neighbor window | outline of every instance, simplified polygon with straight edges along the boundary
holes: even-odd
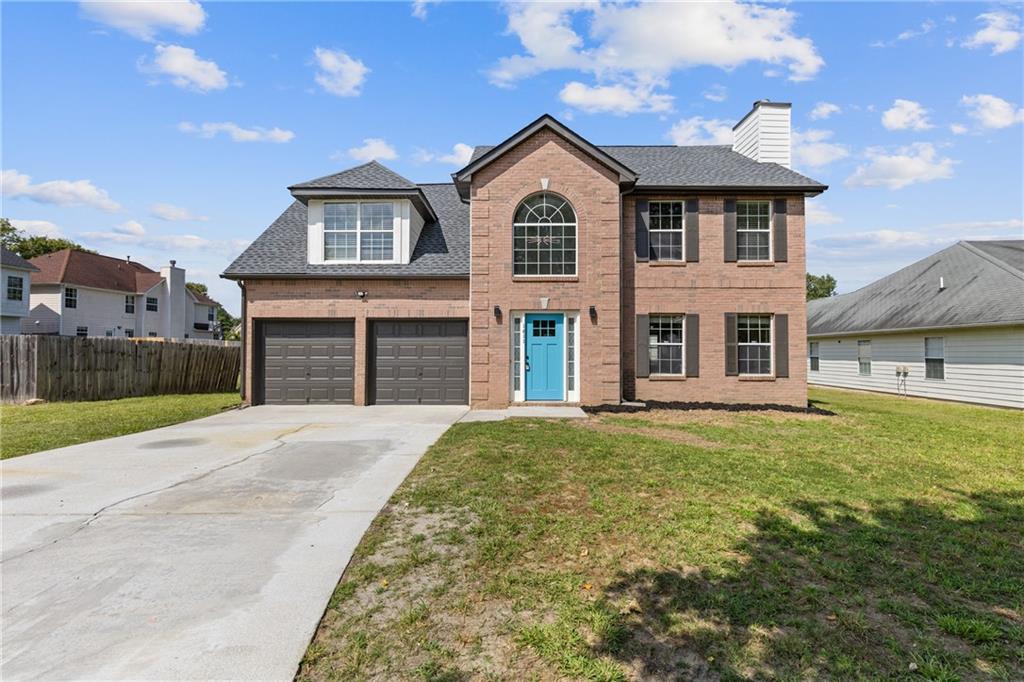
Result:
[[[769,201],[737,201],[736,220],[737,259],[741,261],[770,261],[770,226],[771,218]]]
[[[944,379],[944,337],[927,337],[925,340],[925,377],[928,379]]]
[[[679,315],[652,315],[649,319],[649,345],[650,373],[662,375],[683,375],[683,317]]]
[[[130,329],[126,329],[125,331],[124,329],[124,336],[129,338],[134,337],[134,331]]]
[[[88,336],[88,326],[78,326],[76,329],[76,336],[80,337],[84,337]]]
[[[737,319],[738,369],[740,375],[770,375],[772,370],[771,349],[771,315],[740,315]]]
[[[650,261],[683,261],[683,234],[684,216],[683,202],[649,202],[649,211]]]
[[[105,330],[105,337],[113,337],[113,330],[107,329],[109,330]]]
[[[394,257],[394,204],[390,202],[355,202],[341,203],[333,202],[324,204],[324,259],[330,261],[344,260],[353,261],[391,261]]]
[[[515,212],[513,228],[513,275],[576,275],[576,214],[567,200],[553,193],[542,192],[531,196],[521,203]]]
[[[158,298],[154,297],[146,297],[146,310],[152,312],[158,312]]]
[[[150,331],[152,332],[148,332],[148,337],[157,337],[157,334],[158,333]]]
[[[64,304],[65,308],[77,308],[77,288],[66,288],[64,295]]]
[[[814,341],[809,343],[810,370],[816,372],[820,370],[819,342]]]
[[[125,297],[124,310],[126,314],[135,314],[135,297],[132,295],[126,295]]]
[[[6,296],[7,300],[18,301],[23,300],[23,294],[24,282],[22,277],[16,276],[7,276],[7,292]]]
[[[871,342],[868,340],[857,341],[858,367],[860,375],[871,375]]]
[[[211,307],[212,308],[208,308],[208,311],[207,318],[209,322],[213,322],[215,319],[215,312],[213,308]]]

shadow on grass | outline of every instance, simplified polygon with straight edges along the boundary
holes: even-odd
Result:
[[[692,678],[895,677],[913,674],[929,679],[1024,677],[1024,492],[964,495],[950,491],[954,499],[943,505],[911,500],[856,509],[841,503],[799,502],[785,515],[764,512],[754,520],[755,532],[735,550],[737,558],[720,570],[668,571],[642,569],[623,574],[608,590],[603,608],[620,615],[613,633],[593,646],[595,654],[610,655],[644,678]]]

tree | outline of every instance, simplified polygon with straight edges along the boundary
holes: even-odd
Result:
[[[830,297],[834,295],[837,285],[835,278],[828,274],[819,276],[807,273],[806,278],[806,300],[809,301],[817,299]]]
[[[216,329],[220,330],[223,338],[231,340],[234,327],[238,325],[239,320],[228,313],[223,307],[218,304],[216,308]],[[194,293],[200,295],[209,297],[208,288],[206,284],[195,282],[186,282],[186,287]]]
[[[96,253],[71,240],[41,236],[27,236],[11,224],[7,218],[0,218],[0,242],[5,248],[18,254],[23,258],[28,259],[65,249],[72,249],[89,253]]]
[[[204,296],[208,296],[208,288],[206,284],[195,282],[186,282],[186,287],[194,293],[200,295]]]

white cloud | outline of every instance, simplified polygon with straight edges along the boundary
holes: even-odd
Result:
[[[117,2],[85,1],[79,4],[82,13],[88,18],[120,30],[138,39],[152,41],[159,30],[169,30],[180,34],[193,35],[203,27],[206,19],[206,14],[201,5],[193,0],[163,1],[159,0],[133,1],[122,0]]]
[[[886,187],[892,190],[900,189],[912,184],[952,178],[955,161],[947,157],[940,157],[934,146],[929,143],[917,143],[897,150],[895,154],[887,154],[884,149],[876,147],[865,150],[869,163],[857,167],[855,171],[844,183],[850,187]]]
[[[815,199],[807,201],[805,205],[805,217],[808,227],[814,227],[824,225],[830,225],[842,222],[842,218],[828,210],[826,206]]]
[[[837,105],[833,103],[823,101],[819,101],[812,110],[809,115],[812,120],[825,120],[835,114],[841,113],[841,108]]]
[[[652,85],[640,85],[632,88],[622,84],[589,86],[574,80],[567,84],[560,93],[559,97],[563,103],[589,113],[611,113],[619,115],[643,112],[660,112],[672,110],[673,96],[654,93]]]
[[[30,236],[41,236],[53,238],[62,237],[61,229],[55,224],[49,221],[43,220],[35,220],[13,219],[9,219],[13,226],[19,230]]]
[[[314,58],[318,69],[315,75],[315,80],[326,92],[339,96],[359,96],[361,88],[370,70],[359,60],[351,57],[343,51],[316,47],[314,51]]]
[[[181,132],[196,135],[203,138],[210,139],[221,133],[227,134],[234,142],[259,142],[286,143],[292,140],[295,136],[294,132],[275,127],[268,129],[256,126],[249,128],[244,128],[232,122],[208,122],[197,125],[187,121],[179,123],[178,128]]]
[[[422,148],[418,148],[414,154],[414,161],[421,163],[425,163],[436,161],[462,167],[468,164],[472,156],[473,151],[473,147],[462,142],[454,144],[452,150],[449,154],[442,154],[434,153]]]
[[[926,19],[918,28],[908,29],[900,33],[897,37],[897,41],[904,41],[930,33],[936,26],[936,23],[930,19]]]
[[[84,241],[139,246],[137,247],[159,250],[201,250],[233,255],[249,243],[244,240],[213,240],[199,235],[189,234],[150,234],[139,221],[128,220],[105,231],[87,231],[79,234]]]
[[[202,93],[228,88],[229,83],[227,75],[214,61],[201,59],[193,49],[175,45],[155,45],[152,63],[141,60],[138,65],[141,72],[161,76],[167,76],[174,85],[180,88]]]
[[[167,203],[155,203],[150,206],[150,213],[152,216],[165,221],[208,221],[209,217],[194,214],[186,208]]]
[[[595,100],[614,99],[615,105],[604,104],[595,108],[600,111],[665,111],[667,99],[658,99],[652,104],[652,96],[670,97],[657,89],[667,87],[669,76],[676,70],[705,65],[731,70],[750,62],[762,62],[787,68],[790,80],[799,81],[814,77],[824,64],[811,40],[794,34],[795,13],[784,7],[765,7],[741,2],[695,3],[647,3],[635,4],[580,2],[506,4],[508,31],[520,40],[524,52],[502,58],[486,73],[493,84],[506,88],[525,78],[553,70],[572,70],[592,75],[596,82],[588,86],[572,83],[568,94],[594,107]],[[582,15],[589,27],[586,39],[573,28]],[[636,105],[636,93],[649,93],[643,106]]]
[[[731,145],[733,140],[731,123],[717,119],[707,119],[697,116],[686,119],[682,119],[673,125],[667,135],[675,145],[683,146],[690,145]]]
[[[429,5],[438,3],[441,0],[413,0],[411,12],[413,17],[424,21],[427,18]]]
[[[961,104],[969,108],[968,115],[976,121],[981,127],[991,129],[999,129],[1009,127],[1017,123],[1024,122],[1024,108],[1016,108],[1009,102],[993,95],[983,94],[968,96],[962,96]]]
[[[727,98],[727,88],[720,84],[714,84],[708,88],[708,90],[703,93],[704,98],[714,102],[724,102]]]
[[[938,224],[912,230],[879,229],[844,233],[815,240],[814,245],[837,252],[850,249],[867,253],[894,248],[918,247],[931,249],[944,247],[962,239],[980,239],[1019,238],[1020,231],[1024,226],[1024,220],[1011,219],[994,221],[979,221]]]
[[[115,212],[121,209],[120,205],[111,199],[106,191],[97,187],[90,180],[56,180],[35,184],[31,183],[31,177],[12,169],[2,171],[2,181],[3,195],[8,198],[23,196],[40,203],[64,206],[86,206],[109,212]]]
[[[951,124],[950,129],[953,134],[959,135],[966,134],[968,130],[967,126],[960,124]]]
[[[889,130],[904,130],[908,129],[920,131],[933,127],[928,120],[928,110],[922,107],[920,103],[911,100],[901,99],[895,99],[891,108],[884,112],[881,119],[884,127]]]
[[[795,129],[792,134],[793,158],[796,166],[817,168],[849,156],[849,151],[846,146],[828,141],[833,135],[832,131],[816,129],[810,129],[802,132]]]
[[[965,47],[975,49],[991,46],[991,55],[997,55],[1014,50],[1021,41],[1021,19],[1019,15],[1009,11],[995,11],[982,14],[975,18],[985,25],[961,44]]]
[[[383,139],[379,138],[365,138],[362,146],[348,149],[347,154],[352,158],[361,161],[368,162],[374,160],[391,160],[397,158],[397,153],[395,149]]]

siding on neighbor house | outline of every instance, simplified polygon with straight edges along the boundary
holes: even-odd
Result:
[[[29,312],[28,316],[22,320],[22,332],[32,334],[59,334],[61,327],[62,287],[58,284],[47,285],[33,284],[31,288]]]
[[[954,330],[950,329],[907,333],[813,338],[808,340],[819,344],[820,371],[807,371],[810,384],[893,393],[897,392],[896,366],[908,366],[910,372],[906,382],[907,394],[915,396],[1019,408],[1024,408],[1024,326]],[[944,338],[945,379],[925,379],[924,348],[926,336]],[[871,340],[871,375],[859,375],[857,341]]]

